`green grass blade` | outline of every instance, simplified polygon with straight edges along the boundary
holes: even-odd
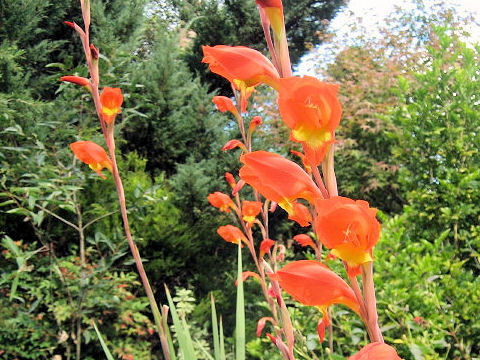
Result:
[[[170,360],[176,360],[176,354],[171,335],[170,328],[168,325],[167,321],[168,317],[168,311],[164,311],[162,315],[163,319],[162,318],[166,335],[169,349],[170,353]]]
[[[218,329],[217,316],[215,304],[215,300],[212,292],[211,295],[211,305],[212,327],[213,336],[214,348],[214,354],[215,360],[221,360],[220,357],[220,349],[219,336]]]
[[[180,352],[182,353],[185,360],[196,360],[195,351],[194,353],[193,344],[190,335],[187,328],[183,325],[178,315],[176,308],[169,291],[167,287],[165,286],[168,302],[170,307],[170,311],[177,336],[178,339]]]
[[[220,315],[219,324],[219,328],[220,346],[220,359],[222,360],[226,360],[225,347],[223,329],[223,325],[222,318]]]
[[[98,337],[103,350],[108,360],[114,360],[114,358],[110,352],[101,334],[94,321],[92,321],[94,328]]]
[[[241,242],[239,242],[238,251],[238,264],[237,279],[238,283],[237,290],[236,315],[236,360],[245,360],[245,320],[244,297],[243,289],[242,272],[242,261]]]

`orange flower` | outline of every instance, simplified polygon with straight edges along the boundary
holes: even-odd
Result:
[[[243,233],[239,228],[232,225],[226,225],[224,226],[220,226],[217,230],[217,232],[225,241],[237,244],[241,241],[245,243],[247,243],[247,239]]]
[[[306,234],[299,234],[293,237],[293,239],[299,244],[303,247],[309,246],[315,249],[316,247],[310,236]]]
[[[227,97],[223,96],[214,96],[212,100],[212,101],[220,112],[224,112],[229,111],[235,115],[238,113],[236,108],[231,99]]]
[[[360,307],[353,291],[347,283],[326,266],[318,261],[310,260],[301,260],[289,263],[284,267],[273,274],[269,274],[271,279],[278,282],[281,288],[294,298],[297,301],[305,305],[317,307],[323,314],[323,318],[320,321],[317,329],[319,333],[320,340],[323,341],[325,328],[329,323],[327,308],[334,304],[344,304],[358,314]]]
[[[365,346],[356,354],[348,358],[348,360],[401,360],[396,351],[393,347],[386,344],[378,342],[374,342],[369,344]]]
[[[255,221],[256,216],[259,214],[262,208],[262,203],[257,201],[249,201],[245,200],[243,201],[242,212],[243,220],[251,227]]]
[[[239,160],[244,164],[239,173],[242,180],[257,190],[266,198],[277,203],[291,215],[295,215],[295,199],[302,198],[312,203],[315,199],[322,197],[320,191],[311,178],[302,168],[293,162],[279,155],[263,151],[256,151],[251,153],[242,155]]]
[[[331,253],[346,262],[350,270],[349,275],[355,275],[359,274],[359,265],[373,260],[372,249],[376,244],[379,238],[380,232],[380,225],[376,217],[377,209],[368,207],[369,205],[366,201],[358,200],[357,201],[343,197],[334,197],[329,199],[316,201],[317,217],[315,223],[315,228],[320,241],[329,249],[332,249]]]
[[[102,92],[100,96],[100,100],[102,105],[102,113],[103,119],[107,124],[111,124],[114,120],[116,115],[121,112],[121,106],[123,102],[123,96],[120,88],[115,88],[105,87]]]
[[[243,95],[250,91],[260,83],[264,83],[274,88],[278,87],[279,74],[272,63],[266,57],[256,50],[241,46],[234,46],[218,45],[213,47],[207,46],[202,46],[204,56],[202,63],[208,63],[209,67],[212,72],[222,76],[232,83],[236,89],[241,91]]]
[[[89,165],[89,167],[105,180],[106,178],[101,172],[102,168],[106,168],[112,173],[112,163],[110,159],[104,149],[99,145],[93,142],[89,141],[78,141],[70,144],[71,149],[77,158],[84,163]]]
[[[228,195],[218,191],[208,195],[207,199],[211,205],[225,212],[230,212],[230,208],[236,209],[234,203]]]
[[[294,209],[293,213],[288,216],[288,219],[296,221],[301,227],[304,227],[309,226],[312,221],[312,218],[309,209],[304,205],[300,203],[293,203]]]
[[[341,106],[337,98],[338,85],[324,83],[313,77],[306,76],[302,78],[298,77],[292,77],[279,80],[280,82],[278,101],[279,111],[283,120],[291,130],[291,140],[302,143],[308,163],[313,166],[317,166],[322,162],[327,146],[335,142],[334,133],[339,124],[342,111]]]
[[[267,253],[269,252],[271,248],[275,243],[275,241],[270,239],[266,239],[262,241],[260,245],[260,257],[262,257]]]

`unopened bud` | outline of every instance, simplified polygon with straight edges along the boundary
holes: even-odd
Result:
[[[91,55],[94,60],[98,60],[99,56],[99,50],[92,44],[90,44],[90,49]]]

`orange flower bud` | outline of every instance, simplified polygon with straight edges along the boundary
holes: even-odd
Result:
[[[244,271],[246,272],[242,272],[241,278],[242,282],[245,282],[249,277],[253,277],[259,281],[260,281],[260,277],[257,273],[250,271]],[[238,286],[238,279],[236,279],[235,284],[235,286]]]
[[[84,87],[90,88],[91,87],[90,82],[87,78],[76,76],[62,76],[60,79],[61,81],[73,83],[81,86]]]
[[[285,124],[291,129],[291,140],[302,143],[308,164],[312,166],[318,166],[322,161],[325,155],[326,150],[329,145],[335,142],[334,132],[339,124],[342,111],[341,106],[337,98],[338,85],[324,83],[313,77],[307,76],[301,77],[292,77],[279,80],[280,82],[278,101],[279,111]]]
[[[262,257],[267,253],[269,252],[271,248],[275,243],[275,241],[270,239],[266,239],[262,241],[260,245],[260,257]]]
[[[309,235],[305,234],[299,234],[293,237],[293,239],[299,244],[303,247],[309,246],[315,249],[316,247],[313,241]]]
[[[319,239],[328,249],[332,249],[331,253],[346,262],[350,270],[350,275],[355,275],[359,273],[359,265],[373,260],[372,250],[378,241],[380,233],[380,225],[376,217],[376,208],[370,208],[366,201],[358,200],[357,201],[343,197],[333,197],[325,200],[317,200],[316,205],[317,217],[315,223],[315,228]]]
[[[401,360],[396,351],[393,347],[384,343],[375,342],[369,344],[365,346],[356,354],[348,358],[348,360]]]
[[[237,147],[239,147],[243,150],[246,151],[246,149],[245,145],[240,141],[235,139],[231,139],[233,140],[229,140],[226,144],[223,145],[222,150],[223,151],[231,150]]]
[[[212,100],[212,101],[220,112],[224,112],[229,111],[234,114],[234,115],[238,113],[236,108],[231,99],[227,97],[223,96],[214,96]]]
[[[301,198],[313,203],[315,199],[322,197],[320,191],[311,178],[302,168],[293,162],[279,155],[263,151],[256,151],[251,153],[242,155],[239,160],[245,165],[239,171],[241,179],[254,188],[267,199],[277,203],[290,214],[294,214],[295,210],[294,203],[296,199]]]
[[[252,133],[256,127],[262,124],[262,118],[259,116],[254,116],[251,121],[249,127],[249,132]]]
[[[71,149],[77,158],[81,161],[86,164],[100,176],[105,180],[106,178],[101,172],[102,168],[107,168],[111,173],[113,167],[112,163],[110,159],[103,148],[97,144],[93,142],[89,141],[78,141],[70,144]]]
[[[225,174],[225,178],[227,182],[231,187],[232,189],[235,188],[236,184],[235,178],[234,177],[231,173],[227,172]]]
[[[103,119],[107,124],[111,124],[114,120],[116,115],[121,112],[121,106],[123,102],[123,96],[120,88],[115,88],[105,87],[102,92],[100,96],[100,100],[102,105],[102,113]]]
[[[224,226],[220,226],[217,230],[217,232],[225,241],[237,244],[241,241],[242,242],[247,243],[248,240],[244,234],[239,228],[232,225],[226,225]]]
[[[211,205],[225,212],[230,212],[230,208],[231,208],[235,209],[235,205],[234,203],[228,195],[221,192],[214,192],[216,193],[209,194],[207,198],[207,199]]]

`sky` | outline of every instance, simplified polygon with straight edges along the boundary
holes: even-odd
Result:
[[[349,37],[346,31],[351,29],[348,25],[357,19],[362,19],[361,24],[368,32],[369,36],[380,36],[378,30],[384,23],[383,19],[389,16],[394,10],[395,5],[404,8],[409,9],[413,8],[412,0],[349,0],[347,5],[331,22],[329,29],[337,34],[339,38]],[[480,42],[480,0],[444,0],[445,3],[456,9],[456,12],[462,15],[471,14],[474,16],[474,22],[466,29],[472,34],[471,38],[467,40],[473,43]],[[318,62],[320,57],[322,62],[334,61],[332,57],[325,58],[326,54],[332,54],[331,45],[321,45],[310,54],[305,56],[297,71],[298,75],[306,75],[304,74],[316,75],[311,68],[314,61]],[[440,2],[433,0],[423,0],[427,3],[435,3]]]

